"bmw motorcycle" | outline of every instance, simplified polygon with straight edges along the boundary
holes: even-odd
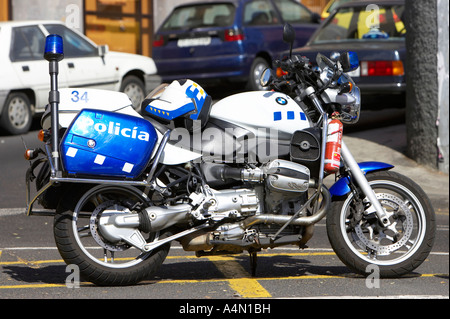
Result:
[[[58,250],[67,264],[77,265],[83,278],[98,285],[131,285],[148,278],[163,264],[173,241],[178,241],[185,251],[192,251],[198,256],[249,253],[253,275],[255,275],[257,252],[291,244],[304,250],[314,231],[314,225],[326,217],[326,229],[332,248],[343,263],[356,273],[364,275],[369,265],[377,265],[381,277],[395,277],[410,273],[423,262],[431,250],[435,234],[434,211],[426,194],[414,181],[391,170],[393,165],[379,162],[357,163],[342,139],[343,124],[357,123],[360,112],[360,91],[347,72],[356,69],[359,63],[355,53],[334,54],[331,58],[318,54],[316,68],[304,57],[293,55],[273,63],[285,72],[279,78],[266,69],[260,81],[269,90],[234,94],[215,103],[201,86],[188,79],[161,85],[147,96],[139,113],[135,111],[126,95],[116,92],[87,89],[58,89],[58,63],[63,57],[62,39],[57,35],[48,35],[45,56],[49,63],[51,82],[49,104],[41,122],[43,129],[38,133],[44,147],[25,152],[31,164],[27,174],[27,215],[54,215],[54,236]],[[293,29],[286,24],[283,39],[293,46]],[[335,175],[335,182],[327,188],[324,178]],[[31,196],[31,182],[37,187]]]

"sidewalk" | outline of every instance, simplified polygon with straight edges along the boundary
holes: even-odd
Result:
[[[344,140],[357,162],[372,161],[386,162],[395,166],[393,170],[410,178],[422,187],[429,197],[436,211],[449,211],[449,175],[432,169],[419,164],[404,155],[406,148],[406,128],[404,123],[391,126],[361,131],[344,134]]]

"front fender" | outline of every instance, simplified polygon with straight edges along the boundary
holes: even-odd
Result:
[[[349,186],[350,179],[349,175],[341,178],[335,183],[333,185],[329,190],[332,196],[343,196],[349,193],[351,190]],[[394,166],[390,164],[379,162],[362,162],[358,164],[360,168],[363,172],[365,174],[376,171],[387,170],[392,169]]]

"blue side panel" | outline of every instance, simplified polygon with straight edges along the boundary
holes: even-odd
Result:
[[[345,195],[351,191],[350,187],[348,185],[350,181],[349,177],[343,177],[336,182],[329,190],[332,196],[341,196]],[[363,162],[358,164],[364,174],[375,171],[383,170],[387,170],[393,168],[394,166],[390,164],[379,162]]]
[[[157,141],[157,135],[153,126],[144,119],[123,114],[97,110],[84,109],[80,112],[66,132],[61,143],[61,156],[64,168],[69,174],[135,178],[139,176],[146,167]]]

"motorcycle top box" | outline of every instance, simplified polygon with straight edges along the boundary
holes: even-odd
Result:
[[[136,178],[141,174],[148,164],[157,141],[157,135],[153,126],[147,121],[141,118],[102,110],[84,109],[77,116],[67,130],[61,142],[61,156],[63,165],[68,174],[81,175],[97,175],[113,177]]]

